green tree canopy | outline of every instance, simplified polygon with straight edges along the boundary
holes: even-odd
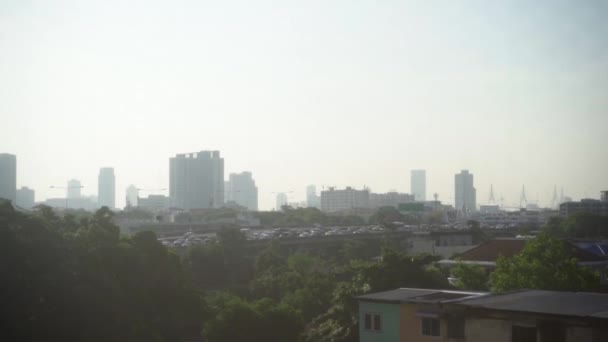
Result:
[[[536,289],[570,291],[582,291],[591,289],[599,285],[599,275],[590,269],[579,265],[577,259],[572,256],[567,247],[566,242],[552,237],[546,233],[541,233],[534,239],[528,242],[522,251],[511,258],[500,257],[497,263],[496,268],[491,277],[491,289],[495,292],[500,292],[521,289]]]

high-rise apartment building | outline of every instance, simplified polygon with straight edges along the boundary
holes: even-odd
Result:
[[[476,211],[476,190],[474,186],[474,179],[473,175],[467,170],[462,170],[460,173],[455,175],[455,208],[456,210],[465,214],[470,213]]]
[[[176,157],[170,158],[170,185],[169,189],[171,206],[187,210],[191,209],[216,208],[223,206],[224,202],[224,159],[220,157],[220,151],[202,151],[198,152],[185,154],[177,154]]]
[[[343,190],[337,190],[331,186],[328,190],[321,192],[321,210],[325,212],[333,212],[345,210],[365,208],[369,208],[369,203],[370,193],[368,189],[358,190],[348,187]]]
[[[14,204],[16,201],[16,187],[17,189],[16,180],[16,156],[11,154],[1,153],[0,156],[0,198],[8,199]]]
[[[126,207],[137,207],[138,205],[139,190],[133,185],[129,185],[126,189]]]
[[[109,167],[101,168],[99,173],[98,180],[98,203],[100,207],[105,206],[111,209],[115,208],[115,180],[114,169]]]
[[[18,206],[25,209],[30,209],[34,207],[35,203],[35,194],[34,190],[27,187],[22,187],[16,191],[16,202],[17,206]]]
[[[82,186],[80,181],[75,179],[72,179],[68,181],[67,186],[67,194],[66,194],[68,199],[76,199],[81,197],[81,190]]]
[[[258,211],[258,190],[251,172],[243,172],[241,173],[231,173],[229,176],[229,180],[225,183],[226,187],[225,191],[226,195],[226,202],[231,201],[252,211]]]
[[[278,193],[276,196],[276,209],[277,211],[281,211],[283,206],[289,205],[288,204],[288,198],[286,194],[284,193]]]
[[[426,170],[411,170],[411,194],[414,195],[415,201],[426,201]]]
[[[318,208],[319,210],[321,206],[320,203],[320,196],[317,194],[315,185],[310,185],[306,187],[306,203],[307,207]]]

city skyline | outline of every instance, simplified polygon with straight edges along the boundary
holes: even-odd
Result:
[[[4,124],[0,151],[18,155],[17,186],[35,189],[37,201],[59,196],[59,191],[48,188],[76,177],[83,183],[82,194],[95,193],[98,168],[111,164],[116,170],[116,207],[125,207],[124,189],[131,183],[143,188],[169,188],[168,158],[182,151],[219,150],[226,159],[225,175],[246,170],[255,174],[260,210],[274,207],[274,192],[295,191],[288,197],[304,201],[306,185],[369,188],[376,192],[409,192],[409,170],[419,168],[427,170],[427,200],[436,192],[442,202],[454,203],[453,174],[464,168],[474,173],[479,204],[487,198],[492,183],[497,200],[516,207],[524,184],[529,202],[551,203],[554,186],[572,198],[595,197],[608,186],[605,172],[608,168],[604,142],[608,103],[608,23],[601,14],[608,10],[606,2],[591,1],[585,6],[570,2],[447,2],[438,7],[426,1],[369,3],[285,2],[280,6],[267,1],[212,5],[161,1],[117,3],[57,1],[51,2],[3,2],[0,6],[0,27],[4,33],[0,42],[0,121]]]

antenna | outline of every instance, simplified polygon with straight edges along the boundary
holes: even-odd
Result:
[[[558,205],[558,198],[556,185],[554,185],[554,189],[553,196],[551,203],[551,208],[556,208]]]
[[[493,188],[493,185],[491,185],[490,188],[490,192],[489,199],[488,203],[491,204],[495,204],[495,200]]]

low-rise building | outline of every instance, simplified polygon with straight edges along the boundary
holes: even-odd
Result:
[[[373,209],[384,207],[393,207],[398,208],[400,204],[409,203],[414,202],[414,196],[406,193],[399,193],[395,191],[384,193],[369,193],[369,207]]]
[[[608,294],[530,290],[525,290],[501,294],[425,289],[402,288],[393,290],[368,294],[357,297],[359,304],[359,341],[364,342],[398,341],[403,342],[490,342],[593,342],[608,341]]]
[[[342,190],[338,190],[332,187],[328,188],[330,189],[321,192],[321,210],[325,212],[335,212],[350,209],[365,208],[369,208],[370,193],[368,189],[358,190],[348,187]]]
[[[566,217],[570,216],[577,213],[588,213],[597,215],[608,216],[608,201],[604,200],[588,199],[583,199],[578,202],[567,202],[560,204],[560,215]],[[604,193],[602,196],[606,196]]]

